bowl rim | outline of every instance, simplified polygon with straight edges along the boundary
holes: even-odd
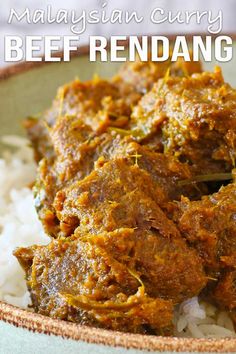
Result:
[[[162,351],[179,352],[197,352],[201,353],[205,352],[224,353],[232,353],[236,351],[236,338],[211,339],[199,338],[201,339],[191,338],[163,337],[158,336],[126,333],[91,327],[69,322],[63,320],[55,319],[22,309],[12,305],[0,301],[0,320],[18,327],[26,329],[32,332],[36,332],[40,334],[53,335],[72,340],[111,347],[119,347],[127,349],[131,349],[164,352]]]
[[[231,353],[236,352],[236,338],[210,339],[200,338],[202,339],[153,336],[146,335],[125,333],[86,326],[51,318],[13,306],[0,300],[0,321],[35,332],[50,335],[60,336],[66,339],[113,347],[121,347],[127,349],[131,349],[164,352],[162,351],[179,352],[199,352]],[[51,62],[23,62],[8,66],[0,69],[0,82],[27,71],[38,68],[42,66],[51,64]],[[72,58],[84,56],[88,55],[89,51],[89,45],[83,45],[76,51],[72,53]],[[195,35],[205,36],[206,34],[190,34],[185,36],[189,41]],[[228,34],[234,40],[236,40],[236,33]],[[171,40],[175,39],[176,35],[166,35]],[[54,55],[61,57],[63,52],[59,52]],[[124,44],[128,46],[128,39]],[[55,64],[61,64],[58,62],[52,62]]]

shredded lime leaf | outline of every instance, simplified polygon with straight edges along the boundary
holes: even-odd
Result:
[[[216,174],[212,174],[198,175],[193,177],[185,180],[178,181],[178,186],[184,186],[193,183],[205,182],[216,181],[224,181],[233,179],[233,177],[232,173],[214,173]]]

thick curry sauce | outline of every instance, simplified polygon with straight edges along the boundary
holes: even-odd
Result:
[[[229,175],[234,167],[236,122],[236,91],[224,82],[220,69],[212,73],[201,72],[201,63],[186,63],[180,60],[176,63],[144,63],[138,62],[125,64],[112,80],[103,80],[97,77],[87,82],[74,81],[60,88],[51,108],[38,119],[28,118],[24,123],[34,149],[38,170],[34,189],[36,208],[46,233],[52,237],[49,245],[19,248],[14,252],[26,274],[26,278],[35,311],[48,316],[83,324],[127,332],[170,335],[173,330],[174,306],[195,295],[205,298],[230,312],[235,319],[236,299],[236,191],[235,184],[231,183],[219,190],[204,182],[198,183],[196,177],[203,175],[211,180],[217,179],[219,173]]]

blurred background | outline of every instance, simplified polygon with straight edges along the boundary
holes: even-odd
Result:
[[[223,25],[223,33],[236,33],[236,23],[235,19],[236,7],[236,0],[193,0],[189,1],[185,0],[123,0],[86,0],[82,1],[78,0],[53,0],[49,1],[45,0],[1,0],[0,19],[0,67],[7,65],[4,61],[4,35],[18,35],[22,36],[29,35],[72,35],[69,25],[59,24],[28,24],[24,22],[9,24],[7,23],[11,7],[21,12],[28,6],[31,10],[40,9],[46,9],[48,5],[52,6],[55,13],[58,9],[77,10],[79,14],[83,9],[87,10],[98,9],[102,9],[102,4],[107,3],[105,7],[107,13],[111,12],[114,8],[131,11],[135,10],[146,18],[141,24],[133,24],[123,25],[107,23],[108,24],[90,24],[85,32],[80,38],[80,44],[87,44],[89,40],[89,35],[102,35],[108,37],[112,35],[126,35],[133,34],[137,35],[144,34],[155,34],[198,33],[203,33],[207,31],[207,21],[206,19],[199,25],[193,22],[187,25],[174,23],[173,24],[165,23],[156,25],[151,23],[148,19],[152,9],[156,7],[161,7],[166,11],[171,11],[175,13],[178,11],[204,11],[211,10],[214,17],[222,9],[224,18]]]

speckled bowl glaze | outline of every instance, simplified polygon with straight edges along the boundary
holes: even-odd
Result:
[[[187,353],[191,352],[200,353],[236,353],[236,339],[209,340],[203,339],[187,339],[167,337],[160,337],[130,334],[116,332],[82,326],[59,320],[55,320],[0,302],[0,354],[13,354],[34,353],[38,354],[55,353],[59,354],[82,353],[98,354],[103,353],[116,354],[130,353],[163,352],[167,353],[176,352]],[[80,48],[79,53],[68,63],[33,64],[27,63],[0,70],[0,135],[9,134],[24,134],[20,123],[23,118],[29,115],[33,115],[46,109],[55,95],[57,87],[66,82],[78,77],[82,80],[89,79],[95,73],[104,77],[109,77],[116,71],[119,65],[118,63],[90,63],[88,57],[88,48]],[[221,65],[226,80],[236,87],[236,66],[234,61]],[[212,69],[217,63],[213,62],[205,65],[205,69]],[[234,43],[234,52],[236,47]]]

